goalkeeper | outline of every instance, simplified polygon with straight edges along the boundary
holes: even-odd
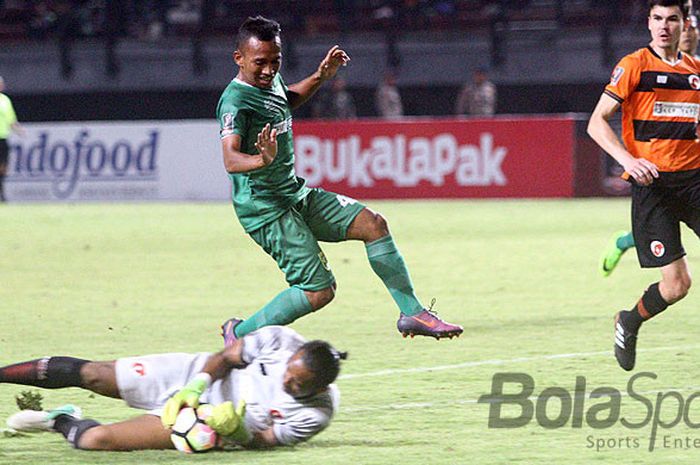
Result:
[[[131,407],[147,410],[147,414],[125,421],[104,425],[89,419],[82,419],[80,409],[70,405],[47,411],[23,410],[10,417],[7,422],[9,427],[22,431],[56,431],[62,433],[75,448],[91,450],[110,450],[168,449],[174,447],[170,439],[170,430],[181,407],[209,403],[215,405],[214,414],[206,420],[227,442],[251,448],[291,445],[308,439],[327,427],[338,405],[339,396],[334,381],[346,354],[338,352],[324,341],[307,342],[291,328],[271,326],[250,333],[219,353],[184,354],[176,353],[125,358],[109,362],[96,362],[69,357],[49,357],[11,365],[0,368],[0,382],[27,385],[50,389],[70,387],[80,387],[104,396],[122,399]]]

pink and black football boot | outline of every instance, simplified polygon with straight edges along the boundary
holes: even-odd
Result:
[[[437,339],[459,337],[463,331],[463,327],[459,325],[455,325],[447,322],[438,317],[436,312],[432,311],[435,300],[434,298],[429,308],[423,310],[419,313],[413,316],[401,315],[397,322],[397,330],[405,337],[409,336],[412,338],[416,335],[433,337]]]
[[[244,320],[237,318],[232,318],[223,323],[221,327],[221,334],[224,340],[224,344],[225,348],[230,347],[238,338],[235,333],[235,327]]]

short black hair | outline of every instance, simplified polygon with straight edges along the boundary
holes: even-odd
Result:
[[[688,17],[689,12],[688,3],[684,0],[649,0],[648,5],[648,11],[650,12],[653,7],[658,6],[667,7],[671,7],[676,6],[680,8],[682,15],[684,19]]]
[[[340,369],[340,360],[347,360],[347,353],[338,351],[332,347],[329,343],[319,340],[313,340],[302,345],[300,350],[302,354],[301,358],[304,364],[314,375],[313,389],[320,389],[324,388],[333,382],[338,376]]]
[[[242,24],[239,29],[237,37],[236,46],[238,50],[252,37],[254,37],[261,41],[273,41],[275,38],[280,36],[281,28],[278,22],[266,18],[262,16],[256,16],[254,17],[248,17]]]

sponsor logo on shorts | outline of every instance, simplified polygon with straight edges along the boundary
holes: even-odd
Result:
[[[665,247],[663,243],[659,241],[656,240],[651,242],[650,247],[651,251],[654,256],[658,258],[662,257],[665,253]]]
[[[139,362],[136,362],[132,364],[132,369],[137,375],[142,376],[142,377],[146,375],[145,365]]]
[[[327,257],[325,255],[323,251],[320,251],[318,255],[320,261],[324,268],[328,271],[330,271],[330,267],[328,263]]]
[[[611,82],[610,80],[611,85],[616,86],[624,73],[625,69],[619,66],[614,69],[614,70],[611,76]]]
[[[683,117],[696,119],[700,113],[700,104],[694,103],[664,102],[654,102],[653,113],[654,116],[675,117]]]
[[[689,83],[692,88],[696,90],[700,90],[700,77],[697,75],[690,75],[688,78]]]
[[[662,84],[666,84],[668,81],[668,76],[664,75],[658,75],[657,78],[657,83]]]

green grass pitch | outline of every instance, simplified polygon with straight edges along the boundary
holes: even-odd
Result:
[[[535,381],[535,394],[555,385],[572,393],[577,375],[587,377],[587,394],[597,387],[610,386],[624,392],[631,375],[618,368],[612,356],[612,317],[615,311],[632,306],[647,284],[658,280],[658,271],[639,270],[634,253],[627,254],[611,277],[604,279],[597,272],[597,260],[611,233],[629,226],[628,200],[525,201],[369,202],[369,206],[383,213],[410,268],[417,291],[426,305],[435,296],[440,316],[465,326],[463,337],[451,340],[403,339],[395,329],[397,310],[378,278],[371,271],[361,242],[323,245],[338,281],[337,299],[326,308],[292,324],[306,338],[322,338],[351,353],[338,382],[343,402],[331,427],[305,445],[270,451],[237,451],[188,456],[172,451],[117,453],[86,452],[71,449],[57,433],[0,439],[0,464],[78,464],[187,463],[286,464],[576,464],[697,463],[700,451],[700,430],[680,425],[658,429],[655,451],[647,451],[651,427],[594,429],[585,422],[581,427],[542,428],[535,420],[518,429],[489,429],[489,406],[475,401],[489,392],[495,372],[527,372]],[[249,316],[286,285],[274,262],[243,233],[229,204],[2,205],[0,213],[0,365],[47,355],[70,355],[99,360],[158,352],[220,350],[219,324],[230,315]],[[685,399],[700,390],[698,289],[641,331],[637,370],[655,373],[659,377],[640,381],[637,390],[655,403],[658,394],[676,390]],[[109,422],[140,414],[117,400],[101,398],[79,389],[42,391],[47,408],[69,402],[82,406],[86,416]],[[15,411],[14,398],[21,386],[0,385],[0,421]],[[640,423],[647,413],[642,403],[624,396],[621,415]],[[683,230],[692,268],[699,269],[700,247],[692,232]],[[675,418],[676,402],[669,397],[660,416],[667,424]],[[699,399],[689,409],[689,419],[700,424]],[[560,403],[551,399],[549,416],[556,417]],[[517,416],[518,409],[510,406],[503,412]],[[596,451],[596,440],[605,440],[605,447]],[[586,397],[585,410],[597,402]]]

